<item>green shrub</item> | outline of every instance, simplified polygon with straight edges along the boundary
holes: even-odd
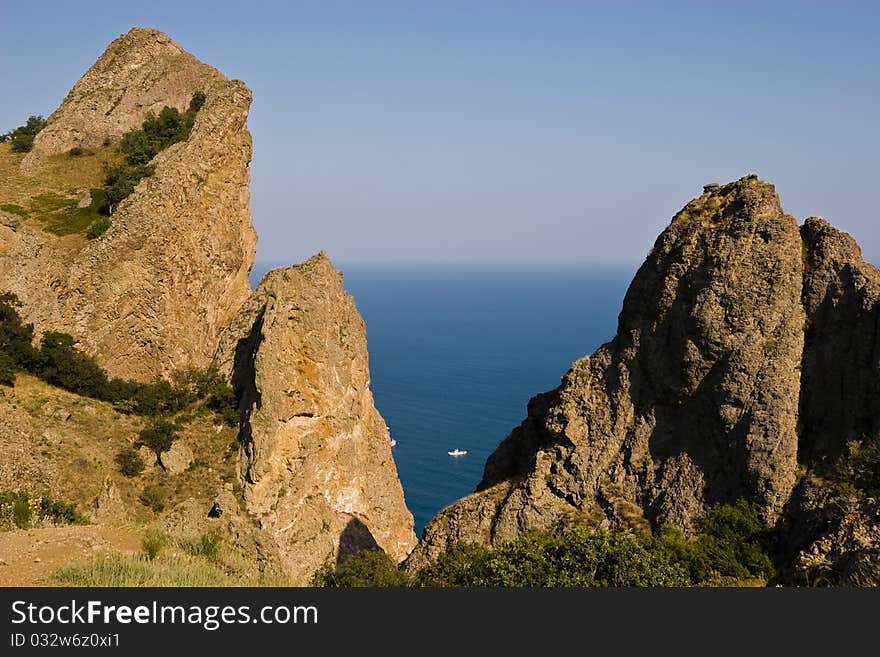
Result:
[[[396,566],[382,553],[361,553],[336,568],[327,566],[314,577],[313,584],[324,586],[402,586],[406,585],[454,587],[602,587],[637,586],[641,587],[748,584],[765,583],[774,573],[773,557],[776,552],[776,533],[763,524],[758,506],[740,500],[736,504],[711,507],[696,522],[697,535],[689,539],[679,530],[665,526],[657,536],[597,531],[577,527],[560,533],[533,531],[491,548],[475,544],[455,543],[410,579],[398,572]]]
[[[15,294],[7,292],[0,294],[0,350],[7,358],[7,363],[11,361],[14,367],[29,370],[34,367],[37,357],[37,353],[33,346],[33,324],[23,324],[18,313],[21,303]]]
[[[197,91],[192,97],[188,109],[188,113],[194,116],[202,107],[206,100],[206,94],[202,91]]]
[[[68,152],[68,157],[79,157],[90,154],[88,150],[78,146],[71,148]]]
[[[151,176],[154,172],[154,168],[149,165],[137,165],[118,164],[114,165],[105,165],[105,185],[103,189],[103,203],[98,207],[102,214],[111,215],[115,207],[132,193],[141,179]]]
[[[134,413],[137,409],[137,405],[133,400],[129,399],[120,399],[112,402],[113,408],[118,412],[128,415]]]
[[[109,217],[101,216],[92,223],[87,230],[86,237],[90,240],[96,239],[105,233],[110,226],[110,221]]]
[[[0,385],[10,386],[14,386],[16,377],[16,363],[7,353],[0,351]]]
[[[217,532],[212,530],[197,536],[179,540],[178,545],[188,554],[192,556],[202,556],[210,559],[214,559],[218,557],[221,551],[222,545],[222,536]]]
[[[160,530],[151,527],[147,529],[141,543],[144,552],[148,560],[152,561],[158,556],[167,541],[167,536]]]
[[[178,437],[177,431],[179,426],[176,423],[164,418],[154,418],[148,425],[139,432],[139,442],[155,452],[157,457],[161,457],[161,453],[170,449],[174,442]]]
[[[105,195],[99,210],[104,214],[110,215],[115,207],[132,193],[140,181],[154,174],[154,168],[149,164],[157,154],[172,144],[187,140],[193,127],[196,114],[204,103],[206,98],[204,92],[198,92],[192,97],[188,111],[181,114],[177,109],[165,106],[158,115],[148,114],[140,129],[131,130],[123,135],[118,145],[118,149],[125,157],[124,163],[105,166]]]
[[[114,460],[119,467],[119,472],[128,477],[133,477],[138,475],[144,470],[145,464],[137,450],[129,446],[121,449],[116,455]]]
[[[25,491],[2,491],[0,495],[0,529],[25,529],[45,523],[54,525],[77,524],[82,524],[86,521],[79,513],[73,503],[53,499],[47,496],[33,496]]]
[[[502,544],[491,550],[477,546],[455,546],[418,574],[417,583],[423,586],[557,587],[681,586],[690,583],[687,570],[663,551],[655,548],[652,540],[623,533],[596,532],[581,527],[557,535],[547,532],[534,531]]]
[[[45,332],[37,359],[36,373],[39,377],[49,383],[78,394],[101,399],[105,395],[108,382],[107,375],[94,359],[76,348],[74,338],[68,334],[57,332]]]
[[[483,585],[489,579],[486,570],[486,563],[492,550],[479,544],[463,543],[459,542],[451,545],[432,562],[417,573],[416,584],[422,586],[462,587]]]
[[[163,413],[167,414],[175,412],[181,408],[177,403],[178,396],[171,383],[165,380],[158,380],[151,383],[140,385],[136,390],[133,398],[140,414],[153,415]]]
[[[695,583],[712,583],[717,581],[767,579],[775,572],[773,558],[776,548],[776,533],[764,524],[758,506],[740,499],[735,504],[717,505],[708,509],[705,514],[696,520],[697,537],[692,543],[692,553],[688,563]]]
[[[47,122],[42,116],[30,116],[26,121],[25,125],[17,127],[5,136],[3,141],[11,141],[11,147],[14,152],[29,152],[32,148],[34,139],[39,132],[46,126]]]
[[[22,305],[15,294],[0,292],[0,383],[13,384],[15,369],[21,369],[30,372],[47,382],[75,393],[112,403],[119,412],[151,416],[176,414],[188,408],[192,418],[203,408],[213,412],[226,423],[235,427],[239,421],[238,403],[234,391],[214,365],[206,369],[186,368],[172,373],[172,382],[160,378],[148,384],[116,378],[110,379],[94,359],[78,349],[72,335],[58,332],[45,332],[39,351],[33,347],[33,326],[23,324],[18,310]],[[53,199],[43,199],[49,204]]]
[[[330,566],[318,572],[313,579],[312,585],[330,587],[404,587],[410,585],[410,579],[384,551],[378,550],[364,550],[348,558],[336,568]]]
[[[237,398],[232,388],[220,373],[216,366],[212,364],[205,370],[190,368],[175,372],[172,378],[181,403],[190,404],[197,400],[205,399],[205,406],[214,413],[225,423],[231,426],[237,426],[240,418]]]
[[[222,544],[222,539],[219,533],[211,531],[201,534],[200,541],[200,555],[211,558],[215,558],[219,555]]]
[[[162,486],[158,485],[148,485],[143,490],[139,497],[140,501],[155,512],[161,512],[165,507],[167,497],[166,492]]]
[[[43,517],[51,519],[53,524],[84,524],[85,520],[78,512],[74,503],[59,500],[55,500],[47,497],[40,497],[40,506]]]

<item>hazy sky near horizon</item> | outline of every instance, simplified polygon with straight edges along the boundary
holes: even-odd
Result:
[[[48,115],[112,40],[134,26],[159,28],[200,59],[245,82],[255,91],[249,126],[253,135],[252,210],[259,237],[258,260],[295,263],[323,248],[337,261],[527,261],[584,262],[640,261],[673,214],[709,181],[725,182],[753,172],[776,185],[785,209],[799,220],[818,214],[857,237],[868,260],[880,262],[880,231],[876,230],[880,84],[880,3],[874,2],[408,2],[167,2],[78,2],[3,3],[0,12],[0,130],[11,129],[33,113]]]

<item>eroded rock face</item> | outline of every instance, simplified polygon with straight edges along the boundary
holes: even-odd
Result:
[[[811,473],[807,475],[795,490],[781,525],[785,563],[778,579],[780,584],[801,586],[877,586],[880,582],[880,500],[838,496],[825,479]]]
[[[174,475],[183,473],[192,464],[194,457],[192,450],[181,440],[177,440],[172,445],[170,449],[160,455],[159,460],[164,470],[168,473]]]
[[[431,522],[407,565],[415,570],[457,540],[494,544],[531,528],[555,529],[573,524],[628,530],[671,522],[687,531],[707,504],[747,499],[761,506],[767,523],[777,524],[785,559],[778,581],[788,584],[877,585],[880,581],[880,514],[876,500],[854,490],[840,475],[841,459],[880,443],[880,271],[863,261],[856,241],[819,218],[809,218],[800,229],[783,213],[773,187],[750,176],[724,186],[712,185],[674,217],[634,279],[624,301],[616,337],[590,357],[576,362],[557,389],[531,399],[526,420],[490,455],[478,491],[443,510]]]
[[[880,297],[880,271],[863,261],[859,247],[851,236],[834,228],[822,218],[808,218],[802,228],[805,258],[805,273],[803,299],[806,312],[806,324],[800,404],[801,433],[800,448],[802,460],[818,468],[826,468],[840,456],[848,442],[880,438]]]
[[[576,362],[557,389],[531,399],[526,420],[490,455],[478,491],[444,510],[430,522],[409,566],[417,567],[459,539],[492,544],[533,528],[550,529],[576,524],[625,529],[668,522],[688,530],[707,504],[746,498],[759,504],[769,522],[777,519],[796,482],[798,438],[796,433],[805,312],[801,302],[803,267],[799,229],[794,219],[783,212],[773,186],[749,176],[726,186],[711,185],[672,219],[633,281],[626,296],[616,338],[589,357]]]
[[[407,510],[392,456],[388,429],[375,407],[370,389],[365,327],[352,299],[343,289],[341,276],[322,253],[301,265],[269,272],[222,337],[216,360],[222,371],[229,374],[246,410],[241,439],[240,473],[247,511],[258,520],[264,534],[276,541],[285,569],[295,583],[305,583],[325,563],[337,561],[361,549],[380,547],[398,561],[405,557],[415,543],[412,514]]]
[[[135,29],[115,41],[75,86],[38,137],[22,166],[37,173],[45,158],[77,145],[96,146],[141,124],[147,113],[168,105],[184,110],[196,90],[207,94],[188,141],[166,148],[153,161],[156,174],[142,181],[133,193],[113,212],[111,229],[93,242],[80,235],[59,237],[43,231],[40,223],[22,222],[0,237],[0,289],[13,291],[22,299],[24,319],[34,323],[36,331],[59,330],[73,334],[112,376],[148,380],[183,366],[207,366],[214,354],[220,332],[250,293],[248,273],[252,265],[256,241],[249,210],[249,170],[252,148],[246,121],[252,94],[241,81],[231,81],[185,52],[168,37],[154,30]]]
[[[836,229],[821,218],[808,218],[801,230],[804,244],[805,266],[803,301],[806,312],[805,339],[801,378],[799,459],[808,471],[789,502],[780,527],[788,563],[780,579],[785,584],[808,585],[832,584],[853,586],[880,585],[880,500],[839,494],[834,471],[851,450],[880,446],[880,271],[863,261],[859,247],[850,235]]]
[[[89,515],[89,519],[94,523],[120,522],[127,519],[127,511],[119,491],[109,476],[105,476],[100,493],[96,498]]]
[[[76,146],[91,148],[100,147],[106,138],[115,138],[141,125],[147,112],[159,113],[165,105],[186,111],[193,93],[206,90],[214,86],[223,86],[227,81],[219,71],[199,61],[163,33],[152,29],[134,28],[114,41],[89,70],[74,86],[62,103],[49,118],[47,127],[39,133],[31,150],[21,164],[27,170],[36,171],[48,156],[65,152]]]

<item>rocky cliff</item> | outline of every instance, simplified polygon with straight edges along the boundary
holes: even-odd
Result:
[[[186,365],[205,366],[211,361],[221,331],[250,293],[248,273],[252,265],[256,241],[249,210],[249,168],[252,140],[245,124],[252,94],[242,82],[229,79],[184,51],[167,36],[154,30],[134,29],[117,39],[73,88],[36,139],[32,151],[21,161],[21,168],[37,185],[60,154],[75,146],[98,147],[142,123],[148,112],[156,112],[166,105],[184,110],[197,90],[207,95],[188,140],[161,151],[152,162],[156,173],[140,182],[135,191],[113,212],[111,228],[100,238],[88,241],[81,234],[51,235],[37,220],[22,220],[7,214],[0,235],[0,289],[12,291],[22,299],[27,320],[33,322],[37,331],[58,330],[72,333],[111,375],[147,380]],[[62,188],[61,194],[88,191]]]
[[[407,510],[392,455],[388,429],[372,402],[365,327],[352,299],[343,289],[341,276],[323,253],[300,265],[269,272],[223,335],[215,362],[230,376],[245,411],[241,434],[240,476],[247,512],[258,521],[264,535],[275,541],[286,571],[295,583],[306,583],[318,568],[365,548],[381,548],[400,562],[415,544],[412,514]]]
[[[636,275],[625,298],[615,338],[572,366],[557,389],[531,399],[526,420],[491,454],[476,492],[443,510],[429,524],[408,565],[416,568],[457,540],[494,544],[531,528],[552,529],[578,524],[631,531],[670,522],[687,531],[707,505],[745,498],[759,505],[767,521],[789,527],[788,549],[792,555],[813,549],[820,561],[841,550],[836,534],[849,535],[869,557],[858,573],[877,565],[880,552],[876,522],[851,510],[828,518],[818,490],[828,490],[824,479],[849,440],[870,444],[878,441],[878,271],[863,262],[853,239],[815,218],[801,227],[783,211],[773,186],[750,176],[726,185],[710,185],[675,216]],[[841,527],[864,526],[857,541]],[[823,517],[803,522],[807,513]]]

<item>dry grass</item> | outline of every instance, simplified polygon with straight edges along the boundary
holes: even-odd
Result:
[[[10,203],[28,207],[32,198],[42,193],[53,192],[66,196],[75,196],[78,191],[102,186],[104,178],[103,168],[105,162],[117,162],[121,159],[114,146],[102,147],[89,152],[92,154],[75,157],[63,154],[50,157],[42,168],[34,174],[25,174],[19,168],[25,154],[12,152],[10,143],[1,143],[0,148],[0,203]]]
[[[49,584],[69,586],[106,587],[133,587],[156,586],[191,587],[212,586],[228,587],[245,586],[290,586],[289,580],[277,575],[260,572],[253,562],[234,550],[227,549],[217,533],[209,532],[200,535],[186,536],[169,534],[156,527],[148,527],[143,531],[142,554],[135,555],[117,552],[104,553],[83,561],[66,564],[55,570],[48,579]]]
[[[19,167],[25,154],[12,152],[10,143],[2,143],[0,147],[0,209],[36,222],[41,222],[45,230],[61,235],[84,232],[97,217],[96,211],[85,208],[76,208],[79,194],[90,189],[103,186],[104,178],[104,163],[116,163],[122,158],[112,146],[90,150],[78,157],[62,154],[50,157],[42,168],[34,174],[24,174]]]
[[[89,560],[62,566],[51,575],[48,583],[63,586],[104,587],[239,587],[270,586],[289,586],[289,581],[255,572],[241,572],[227,569],[205,558],[176,553],[161,554],[153,561],[142,555],[128,555],[120,553],[108,553]]]
[[[212,415],[194,418],[179,434],[192,450],[195,460],[189,469],[179,475],[170,475],[156,465],[150,465],[139,475],[129,478],[119,473],[114,458],[123,447],[131,445],[147,418],[119,413],[108,403],[78,396],[47,384],[30,375],[18,373],[14,390],[16,406],[27,414],[31,437],[13,434],[4,438],[9,442],[6,454],[18,453],[34,461],[34,469],[52,472],[51,493],[53,497],[75,502],[81,512],[86,512],[99,493],[106,475],[115,484],[133,520],[137,522],[151,522],[157,516],[137,500],[147,485],[161,485],[169,495],[167,509],[190,497],[208,505],[223,483],[235,481],[235,457],[227,448],[234,440],[236,429],[216,425]],[[23,481],[1,482],[1,487],[27,490],[38,493],[44,492],[42,483]]]

